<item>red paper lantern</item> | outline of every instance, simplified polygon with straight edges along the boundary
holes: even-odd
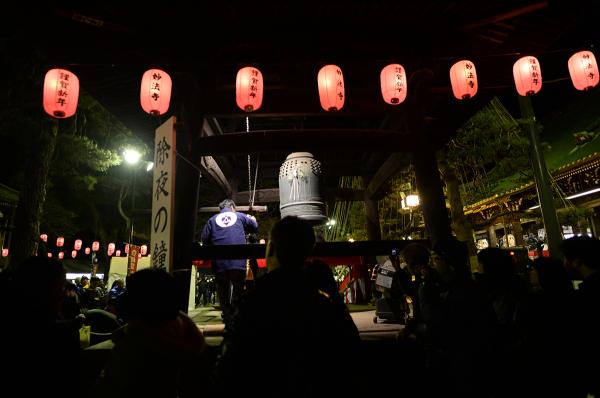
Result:
[[[76,258],[77,254],[77,250],[72,250],[71,254],[72,258]]]
[[[142,255],[146,255],[147,253],[147,245],[141,245],[140,250],[140,254]]]
[[[161,115],[167,112],[170,103],[172,83],[170,76],[164,71],[157,69],[152,69],[145,72],[142,78],[140,93],[140,100],[143,110],[148,113],[155,116]]]
[[[43,106],[46,113],[55,118],[68,118],[75,114],[78,102],[79,90],[79,81],[76,75],[69,71],[64,69],[52,69],[46,73],[43,92]]]
[[[43,242],[47,242],[48,236],[47,234],[42,234],[41,233],[40,238]]]
[[[64,237],[58,237],[56,242],[56,246],[58,247],[62,247],[64,244]]]
[[[238,71],[236,81],[236,102],[239,108],[247,112],[251,112],[259,109],[262,103],[264,86],[262,73],[257,69],[253,67],[244,67]]]
[[[9,249],[7,248],[3,248],[2,251],[2,257],[7,257],[9,253]]]
[[[108,256],[110,256],[114,253],[115,249],[115,245],[114,243],[110,243],[108,244],[108,248],[107,252]]]
[[[342,71],[337,65],[327,65],[320,69],[318,76],[318,85],[321,107],[327,111],[335,111],[339,110],[343,107],[345,99],[344,83]]]
[[[115,255],[118,257],[122,256],[121,255],[121,250],[116,250]]]
[[[538,59],[532,56],[526,56],[519,59],[513,66],[513,73],[517,92],[522,96],[528,96],[533,95],[539,92],[542,86],[542,78],[541,69]]]
[[[405,100],[407,93],[407,82],[405,70],[400,64],[390,64],[383,68],[380,75],[381,87],[381,91],[385,102],[389,104],[396,105],[400,104]]]
[[[91,250],[90,249],[89,247],[86,247],[84,251],[85,253],[85,254],[89,255]]]
[[[594,54],[589,51],[580,51],[571,56],[568,62],[569,71],[573,84],[577,90],[588,90],[594,87],[598,84],[600,76],[599,77],[598,66]]]
[[[99,243],[98,241],[94,241],[92,245],[92,251],[94,251],[95,252],[99,250]]]
[[[63,253],[62,251],[58,253],[58,258],[62,260],[64,257],[64,251]]]
[[[478,85],[475,65],[470,60],[462,60],[455,63],[450,70],[450,78],[454,97],[460,100],[472,98],[477,93]]]
[[[82,240],[78,239],[77,239],[74,244],[74,249],[76,250],[80,250],[82,246]]]
[[[47,252],[47,257],[50,258],[54,257],[53,256],[53,254],[49,252],[48,254]]]

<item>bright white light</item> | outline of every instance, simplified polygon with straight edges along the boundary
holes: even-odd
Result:
[[[566,199],[571,199],[587,195],[598,192],[600,191],[600,188],[595,188],[597,189],[592,189],[592,190],[579,193],[566,197]]]
[[[141,153],[134,149],[125,149],[123,153],[124,160],[128,163],[131,164],[135,164],[139,161],[141,157]]]
[[[572,199],[588,195],[598,192],[600,192],[600,188],[596,188],[591,190],[583,192],[582,192],[566,197],[566,199]],[[529,210],[535,209],[540,207],[540,205],[536,205],[529,208]]]
[[[352,243],[353,242],[354,242],[356,241],[352,238],[349,238],[348,241]]]
[[[409,207],[414,207],[418,206],[420,202],[419,197],[418,195],[411,194],[406,197],[406,205]]]
[[[146,167],[146,171],[148,172],[152,170],[154,166],[154,163],[152,162],[148,162]]]

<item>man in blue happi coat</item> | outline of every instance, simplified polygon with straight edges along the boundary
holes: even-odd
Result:
[[[258,232],[258,225],[254,217],[236,211],[234,200],[226,199],[219,204],[220,212],[209,219],[202,232],[202,240],[203,244],[226,245],[246,244],[246,233]],[[221,308],[224,322],[227,327],[232,318],[235,306],[243,291],[246,275],[246,259],[216,259],[212,261],[213,272],[215,271],[217,295]]]

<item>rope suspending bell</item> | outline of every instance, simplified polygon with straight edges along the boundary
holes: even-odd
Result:
[[[248,184],[249,188],[248,192],[249,196],[249,210],[252,211],[254,204],[256,189],[258,170],[259,158],[258,154],[257,156],[254,181],[254,187],[251,180],[251,157],[249,153],[247,157],[248,179]],[[246,132],[249,133],[250,131],[249,121],[249,117],[246,117]]]

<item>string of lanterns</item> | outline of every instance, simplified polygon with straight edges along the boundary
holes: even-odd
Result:
[[[116,246],[114,242],[110,242],[107,246],[107,255],[119,257],[121,256],[121,250],[115,250]],[[83,245],[82,239],[75,239],[73,249],[71,252],[71,257],[76,258]],[[84,247],[84,252],[87,256],[92,252],[98,252],[100,248],[100,241],[93,241],[91,247]],[[148,249],[147,245],[141,245],[138,257],[146,256],[148,253]],[[56,240],[56,247],[63,248],[65,243],[65,237],[59,236]],[[48,241],[48,235],[44,233],[40,235],[40,240],[47,244]],[[124,249],[125,254],[129,254],[129,244],[125,244]],[[64,258],[64,251],[60,251],[58,255],[59,260]],[[47,252],[48,257],[52,257],[54,255],[50,252]],[[7,251],[5,256],[3,252],[3,257],[8,256],[8,249],[3,249]]]
[[[79,81],[76,75],[66,69],[51,69],[46,75],[44,86],[44,110],[51,116],[57,118],[66,118],[74,115],[77,105],[79,90]],[[159,69],[152,69],[143,73],[140,92],[140,101],[143,111],[158,117],[168,111],[171,95],[172,81],[167,73]],[[344,106],[345,98],[344,78],[341,68],[335,65],[325,65],[319,70],[317,78],[320,103],[325,111],[338,111]],[[262,105],[264,86],[262,73],[256,67],[244,67],[238,73],[236,79],[236,103],[239,108],[247,112],[257,111]],[[594,54],[589,51],[580,51],[571,56],[568,61],[568,70],[574,86],[577,90],[587,90],[596,86],[599,81],[598,67]],[[541,65],[534,56],[525,56],[514,62],[513,75],[517,92],[522,96],[534,95],[542,88]],[[383,68],[380,75],[382,97],[387,104],[399,105],[406,99],[408,86],[404,66],[397,64],[390,64]],[[450,80],[454,97],[461,100],[475,97],[478,86],[475,64],[469,60],[462,60],[455,63],[450,69]]]

